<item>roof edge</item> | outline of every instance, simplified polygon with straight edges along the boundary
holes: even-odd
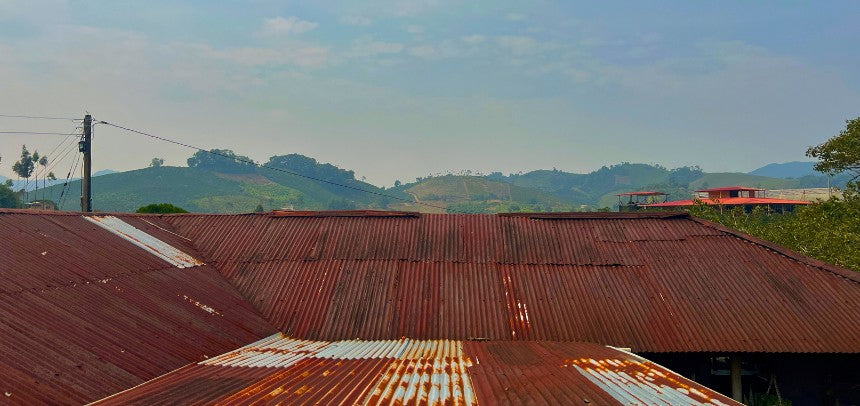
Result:
[[[703,225],[734,236],[771,250],[776,252],[784,256],[813,267],[818,268],[856,282],[860,284],[860,273],[804,255],[781,245],[768,241],[756,237],[738,230],[732,229],[717,223],[693,216],[689,216],[690,220]]]
[[[689,213],[680,211],[670,211],[658,212],[653,212],[528,212],[506,213],[497,213],[496,215],[502,217],[526,217],[530,219],[539,219],[543,220],[560,219],[658,219],[681,218],[690,218]]]
[[[396,211],[374,210],[340,210],[318,211],[302,211],[280,210],[274,210],[268,214],[272,217],[420,217],[422,213],[409,211]]]

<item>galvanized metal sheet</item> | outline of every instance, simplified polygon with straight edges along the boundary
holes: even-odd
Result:
[[[184,268],[203,265],[202,261],[196,259],[192,256],[166,243],[114,216],[84,216],[83,218],[99,226],[124,239],[152,254],[170,263],[179,268]]]
[[[278,334],[219,357],[186,367],[95,403],[105,405],[166,403],[171,404],[335,404],[400,404],[457,405],[513,403],[520,404],[622,404],[737,405],[734,401],[632,354],[591,343],[511,342],[462,342],[449,340],[313,341],[295,339]]]

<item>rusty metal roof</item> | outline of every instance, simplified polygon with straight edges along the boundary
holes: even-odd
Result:
[[[637,352],[860,352],[860,277],[852,272],[816,261],[746,235],[678,213],[647,214],[578,213],[572,214],[464,215],[423,214],[417,217],[278,217],[267,215],[184,215],[163,218],[191,240],[205,260],[218,268],[277,329],[296,337],[319,340],[366,339],[461,339],[585,341],[632,349]]]
[[[275,331],[212,266],[181,267],[77,215],[50,215],[0,212],[0,349],[0,399],[15,404],[81,404],[123,390],[187,364],[217,355],[270,334]],[[148,235],[147,243],[165,251],[168,247],[193,257],[197,255],[189,241],[169,231],[169,225],[155,218],[129,218],[112,222],[137,236]]]
[[[398,391],[402,383],[426,382],[416,371],[461,370],[458,387],[450,379],[431,396],[468,397],[467,382],[477,400],[611,403],[655,394],[636,377],[664,377],[605,347],[577,342],[593,342],[645,352],[860,352],[860,278],[855,273],[798,255],[784,248],[678,213],[533,213],[502,215],[394,215],[354,212],[347,216],[260,214],[234,215],[90,215],[0,210],[0,388],[14,403],[81,403],[108,396],[170,371],[180,369],[119,396],[142,395],[168,403],[189,397],[246,400],[245,396],[306,396],[310,399],[363,400],[374,394],[385,397],[430,396],[433,388]],[[287,353],[266,350],[211,358],[281,330]],[[414,344],[448,355],[400,359]],[[659,396],[700,395],[674,376],[676,390]],[[296,358],[289,344],[308,343]],[[632,390],[621,394],[612,384]]]
[[[449,340],[313,341],[296,339],[278,334],[220,356],[188,366],[96,403],[102,405],[148,404],[159,403],[182,404],[277,404],[283,402],[309,404],[458,404],[463,405],[509,403],[594,404],[649,404],[736,405],[734,401],[635,355],[596,344],[539,342],[466,342]]]

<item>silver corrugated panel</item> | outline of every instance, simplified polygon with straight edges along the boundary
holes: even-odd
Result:
[[[105,229],[160,258],[170,263],[179,268],[183,268],[203,265],[203,262],[196,259],[190,255],[152,236],[116,217],[112,216],[84,216],[83,218]]]
[[[635,355],[596,344],[549,342],[464,342],[449,340],[381,340],[311,341],[294,339],[278,334],[211,360],[188,366],[97,403],[106,405],[143,404],[214,404],[231,405],[254,404],[398,404],[459,405],[512,403],[517,404],[592,404],[739,405],[728,398]],[[266,355],[255,363],[236,364],[232,361],[249,352]],[[289,363],[271,362],[272,359],[290,360]]]

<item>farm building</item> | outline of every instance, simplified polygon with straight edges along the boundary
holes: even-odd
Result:
[[[101,402],[105,404],[208,403],[440,401],[449,403],[732,404],[731,396],[748,401],[768,396],[792,400],[796,404],[848,404],[860,402],[856,367],[860,352],[860,276],[682,213],[581,213],[452,215],[393,212],[280,212],[240,215],[103,215],[5,210],[0,213],[0,372],[5,401],[20,404]]]
[[[731,207],[740,207],[749,213],[756,207],[763,207],[769,211],[782,212],[793,211],[796,206],[813,204],[811,201],[768,197],[765,189],[754,188],[739,186],[726,187],[697,190],[695,199],[681,200],[639,205],[640,208],[647,208],[675,210],[693,206],[697,204],[717,205]]]

